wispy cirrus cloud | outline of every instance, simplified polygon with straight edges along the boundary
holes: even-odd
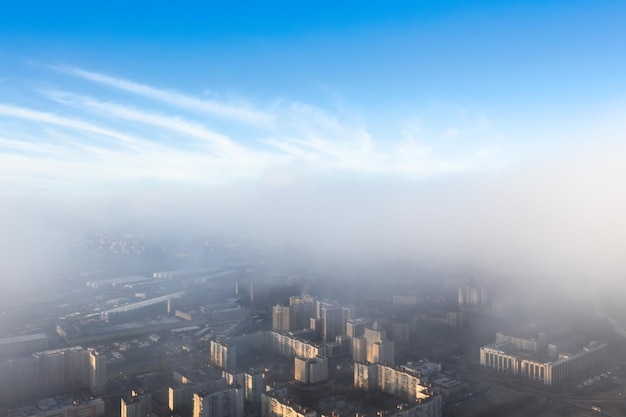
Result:
[[[466,141],[464,123],[455,123],[455,135],[441,139],[441,129],[437,126],[429,132],[421,129],[418,136],[405,134],[403,124],[398,121],[383,136],[374,134],[367,124],[355,112],[333,111],[310,104],[282,98],[269,105],[234,106],[157,88],[146,84],[74,67],[53,67],[58,71],[109,88],[149,99],[138,100],[101,89],[93,89],[82,83],[60,82],[23,89],[21,96],[29,98],[20,104],[0,103],[0,122],[5,138],[0,144],[0,163],[5,163],[4,178],[10,177],[10,167],[23,174],[26,166],[37,167],[37,172],[44,172],[49,165],[49,180],[58,176],[61,182],[73,177],[79,181],[151,179],[157,181],[178,181],[190,183],[226,183],[242,178],[279,178],[283,181],[306,175],[345,173],[350,175],[393,176],[416,180],[454,173],[484,170],[496,165],[501,156],[485,141]],[[464,139],[463,146],[451,153]]]
[[[238,145],[225,135],[213,131],[200,124],[178,117],[142,110],[129,106],[100,101],[89,97],[61,92],[52,92],[48,91],[43,93],[57,102],[76,107],[93,111],[111,118],[118,118],[126,120],[169,130],[192,139],[200,139],[202,145],[207,146],[219,153],[229,154],[246,152],[244,148]]]
[[[53,67],[58,71],[83,79],[170,104],[195,112],[203,112],[245,123],[249,123],[264,127],[271,127],[272,137],[258,141],[271,147],[268,151],[279,152],[285,158],[303,162],[313,169],[406,175],[412,178],[425,178],[435,175],[447,174],[471,170],[479,170],[492,165],[497,165],[497,150],[482,144],[459,157],[448,157],[435,145],[415,145],[414,141],[397,140],[392,137],[375,140],[365,127],[345,122],[326,110],[304,103],[279,100],[280,104],[268,110],[235,106],[157,88],[118,77],[73,67]],[[182,118],[156,114],[135,109],[92,100],[82,100],[85,106],[115,114],[119,117],[151,124],[178,131],[182,134],[213,140],[214,144],[221,143],[220,149],[235,148],[237,142],[225,140],[225,135],[210,131],[200,124]],[[442,135],[450,140],[459,137],[459,128],[449,128]],[[456,114],[461,111],[456,105],[453,110]],[[463,111],[463,119],[467,118],[467,112]],[[261,130],[259,137],[264,137]]]
[[[125,79],[90,71],[75,67],[55,66],[53,68],[63,73],[131,93],[196,112],[204,113],[219,117],[255,125],[268,126],[273,124],[275,120],[275,115],[269,112],[247,107],[234,105],[213,100],[202,99],[174,91],[165,90]]]
[[[149,144],[149,142],[115,130],[101,127],[92,123],[78,119],[59,116],[52,113],[29,109],[27,108],[0,103],[0,116],[15,118],[35,123],[55,125],[64,128],[98,135],[104,137],[115,139],[117,140],[111,143],[115,145],[121,145],[135,150],[141,147]]]
[[[441,143],[439,132],[421,132],[417,136],[415,131],[407,131],[404,126],[400,135],[391,133],[385,138],[376,138],[362,125],[343,121],[322,109],[301,103],[294,103],[286,109],[283,117],[290,133],[288,137],[273,137],[262,141],[278,150],[309,163],[326,172],[339,171],[361,173],[369,175],[389,175],[418,180],[443,175],[484,170],[502,166],[502,157],[497,149],[483,141],[472,144],[453,142],[461,134],[457,128],[453,137],[446,137],[447,143]],[[466,148],[450,152],[449,145]],[[428,141],[429,135],[436,139]]]
[[[57,154],[65,149],[63,147],[58,145],[54,145],[45,143],[36,143],[28,142],[20,140],[10,139],[0,137],[0,149],[20,151],[23,152],[33,152],[43,154]]]

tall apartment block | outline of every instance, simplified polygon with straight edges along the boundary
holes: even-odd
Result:
[[[226,388],[228,389],[208,393],[206,392],[194,393],[193,417],[243,417],[244,395],[244,390],[240,388]]]
[[[101,395],[106,392],[107,374],[106,361],[106,357],[93,350],[89,350],[89,383],[90,391],[95,395]]]
[[[260,402],[262,393],[264,388],[264,379],[261,370],[251,369],[247,372],[246,372],[244,377],[245,381],[245,391],[244,396],[247,401],[254,403]]]

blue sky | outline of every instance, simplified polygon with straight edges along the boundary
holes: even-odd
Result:
[[[292,2],[213,4],[154,2],[131,5],[113,2],[98,6],[82,2],[26,2],[5,6],[0,18],[0,74],[1,178],[25,184],[98,184],[137,180],[212,184],[277,176],[322,175],[347,175],[425,180],[442,175],[497,171],[597,139],[577,134],[605,117],[619,118],[626,89],[624,42],[626,6],[618,1],[467,2],[418,1],[394,3],[318,2],[296,5]]]

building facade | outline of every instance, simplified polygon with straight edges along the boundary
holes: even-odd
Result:
[[[378,363],[385,364],[393,366],[395,363],[395,343],[392,341],[380,341],[373,343],[369,344],[367,351],[367,361],[370,363]]]
[[[261,413],[262,417],[317,417],[317,413],[313,410],[307,409],[282,396],[278,395],[273,391],[263,393],[262,398],[262,406]]]
[[[216,366],[226,370],[232,371],[236,370],[237,364],[237,346],[227,343],[223,343],[219,341],[211,341],[210,346],[210,354],[211,362]]]
[[[90,391],[95,395],[101,395],[106,392],[107,376],[106,357],[93,350],[89,350],[89,383]]]
[[[272,330],[279,331],[287,331],[292,330],[290,319],[290,313],[291,315],[290,307],[277,305],[272,308]]]
[[[151,394],[136,394],[134,391],[131,396],[125,399],[123,397],[120,401],[120,417],[148,417],[152,411],[152,399]]]
[[[257,403],[261,401],[261,395],[263,391],[264,385],[264,380],[262,372],[259,370],[251,369],[245,373],[245,396],[244,394],[245,400],[253,403]]]
[[[294,378],[295,380],[304,384],[313,384],[325,381],[328,379],[328,359],[325,357],[318,357],[313,358],[297,357],[294,360]]]
[[[106,390],[106,360],[103,355],[92,367],[91,360],[92,355],[99,356],[95,351],[90,351],[78,346],[74,347],[37,352],[30,357],[14,360],[10,360],[0,363],[0,402],[12,402],[19,401],[33,397],[42,397],[78,389],[90,389],[94,395],[99,395]]]
[[[440,395],[434,393],[428,388],[422,385],[419,375],[414,374],[406,370],[380,364],[374,364],[354,363],[354,387],[365,391],[379,390],[411,402],[411,406],[406,409],[423,417],[441,417],[442,413],[442,399]]]
[[[177,413],[189,411],[193,409],[194,394],[200,392],[211,392],[226,389],[229,384],[227,380],[221,379],[209,380],[211,381],[198,382],[190,384],[185,384],[175,387],[169,387],[168,394],[168,400],[169,410]]]
[[[606,358],[607,350],[606,343],[592,342],[576,354],[560,354],[557,360],[546,362],[537,361],[519,356],[512,342],[503,342],[480,347],[480,365],[494,370],[521,376],[525,378],[542,384],[549,385],[559,383],[571,376],[589,369]]]
[[[193,417],[243,417],[244,391],[240,388],[230,388],[210,393],[202,392],[194,394]]]

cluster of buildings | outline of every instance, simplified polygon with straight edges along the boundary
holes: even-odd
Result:
[[[529,326],[523,326],[512,330],[496,332],[496,342],[480,348],[480,364],[491,369],[516,375],[546,385],[551,385],[559,383],[572,376],[590,369],[599,362],[607,358],[607,343],[592,341],[587,344],[581,336],[565,336],[563,331],[544,332],[537,332]]]
[[[177,384],[169,387],[169,410],[175,414],[184,415],[191,412],[195,414],[199,406],[203,410],[207,410],[208,398],[218,398],[221,403],[226,404],[228,397],[232,403],[233,410],[242,410],[244,400],[250,403],[260,403],[262,394],[265,388],[262,370],[251,368],[244,372],[231,372],[224,370],[220,371],[212,368],[208,368],[200,370],[178,369],[174,370],[173,375]],[[216,414],[212,412],[211,416],[228,417],[232,414]]]
[[[229,371],[237,371],[238,358],[255,353],[262,352],[272,352],[291,359],[300,358],[317,358],[326,356],[326,346],[302,339],[290,333],[284,334],[273,331],[264,331],[244,335],[219,339],[210,341],[210,359],[213,365]]]
[[[411,367],[405,368],[396,368],[381,364],[366,364],[356,363],[354,373],[354,387],[359,391],[372,391],[377,390],[392,395],[395,400],[394,405],[388,408],[379,405],[374,412],[364,401],[359,401],[355,408],[351,411],[350,415],[369,415],[372,411],[377,415],[391,417],[440,417],[442,413],[442,397],[432,391],[429,385],[424,383],[425,377],[415,372]],[[288,390],[284,387],[269,387],[261,394],[261,416],[266,417],[302,417],[335,416],[340,415],[334,412],[327,414],[319,414],[316,410],[302,406],[288,395]]]
[[[391,328],[395,338],[401,341],[408,341],[408,323],[395,323],[356,318],[354,307],[345,307],[332,302],[317,300],[310,296],[290,297],[288,306],[273,306],[272,311],[273,330],[253,333],[234,337],[221,338],[211,341],[210,355],[212,364],[223,369],[225,373],[237,371],[238,358],[261,352],[271,352],[294,360],[294,380],[303,384],[318,384],[327,380],[329,372],[328,361],[333,358],[350,358],[354,364],[354,387],[360,390],[378,390],[392,395],[402,402],[402,406],[395,409],[391,415],[401,417],[440,417],[442,413],[442,397],[431,389],[431,384],[426,385],[427,377],[422,373],[426,368],[418,370],[409,366],[395,369],[395,341],[387,337],[387,329]],[[284,390],[274,389],[261,393],[262,417],[317,417],[317,411],[303,407],[291,399]]]
[[[395,364],[395,342],[387,338],[386,331],[381,322],[351,318],[344,312],[352,310],[324,302],[317,302],[317,308],[308,311],[319,311],[319,318],[310,318],[309,322],[319,324],[323,331],[320,335],[312,328],[287,331],[264,331],[233,337],[221,338],[211,341],[210,348],[211,363],[220,368],[233,371],[237,369],[238,358],[260,351],[268,351],[295,360],[300,371],[300,380],[312,382],[306,375],[316,375],[312,380],[319,382],[322,375],[328,375],[322,369],[327,367],[328,358],[351,356],[354,362]],[[283,307],[274,307],[272,316],[276,319],[278,310],[283,311]],[[399,334],[408,333],[408,323],[405,328],[400,326]],[[332,342],[324,342],[331,333],[335,336]],[[304,369],[315,370],[312,374]],[[402,337],[408,338],[408,334]]]
[[[173,370],[169,385],[167,414],[198,417],[239,417],[260,412],[262,417],[327,417],[376,415],[380,417],[442,417],[444,399],[466,393],[468,385],[442,372],[440,364],[423,360],[397,365],[396,348],[409,343],[410,333],[417,334],[422,316],[409,317],[418,302],[416,295],[393,296],[394,314],[388,314],[382,298],[380,304],[358,311],[373,319],[357,316],[355,307],[306,295],[289,297],[288,304],[271,306],[271,330],[261,322],[270,304],[254,304],[255,298],[287,299],[265,294],[263,286],[249,281],[251,307],[243,307],[230,292],[238,293],[239,287],[222,292],[195,294],[193,284],[232,286],[231,278],[240,276],[241,272],[216,269],[192,269],[157,272],[150,277],[136,276],[89,281],[88,288],[109,291],[115,300],[127,293],[120,303],[101,297],[102,303],[84,321],[105,328],[127,325],[119,334],[135,334],[128,321],[151,329],[149,338],[153,356],[140,367],[134,361],[141,355],[129,350],[124,353],[135,367],[131,372],[147,373],[181,351],[193,352],[193,361],[203,358],[208,347],[210,365],[199,369],[179,368]],[[30,356],[0,362],[0,402],[11,403],[34,397],[43,398],[34,410],[9,413],[9,417],[98,417],[104,414],[104,403],[98,398],[67,404],[46,397],[75,390],[88,390],[95,396],[106,394],[107,376],[106,358],[94,350],[77,347],[49,350],[49,341],[45,334],[0,339],[0,351],[9,356],[30,352]],[[589,341],[568,331],[538,331],[530,326],[496,333],[495,343],[480,348],[480,365],[549,385],[558,383],[606,358],[606,344]],[[476,284],[458,288],[456,311],[446,311],[441,323],[454,327],[462,326],[464,318],[483,314],[488,301],[487,292]],[[331,384],[324,384],[330,379],[356,398],[382,398],[383,405],[354,401],[349,410],[322,406],[312,402],[315,395],[326,395]],[[153,398],[149,392],[134,391],[120,400],[120,417],[148,417],[152,415]],[[275,354],[289,362],[257,367],[260,355]],[[65,326],[58,325],[57,332],[68,340],[64,329],[71,329],[75,322],[68,319]],[[127,368],[113,360],[121,352],[112,352],[111,372]],[[157,291],[152,287],[156,280],[166,285]],[[117,398],[130,392],[123,384]],[[155,405],[161,404],[160,390],[155,396]],[[269,381],[281,381],[284,385],[269,385]],[[99,345],[100,352],[107,352],[107,348]],[[444,308],[432,309],[438,315]],[[371,395],[374,391],[389,395]]]
[[[275,351],[285,356],[322,357],[352,356],[353,361],[358,362],[395,364],[395,343],[407,343],[409,339],[409,323],[384,323],[356,317],[355,307],[351,306],[347,307],[325,301],[315,300],[309,296],[304,297],[290,297],[290,306],[274,306],[273,311],[273,323],[274,331],[273,340],[279,342],[272,344]],[[310,328],[294,329],[291,323],[306,324],[308,318]],[[387,337],[387,331],[384,327],[391,328],[392,338]],[[320,340],[321,344],[314,343],[309,340]]]
[[[350,332],[349,337],[352,337],[352,354],[354,362],[379,363],[385,363],[393,366],[395,362],[395,341],[387,339],[386,331],[379,321],[374,321],[373,323],[369,323],[361,319],[358,323],[354,321],[349,326]]]
[[[334,302],[329,302],[325,300],[316,300],[308,294],[301,296],[292,296],[289,300],[289,306],[283,306],[277,305],[272,308],[272,329],[279,332],[286,332],[301,329],[309,328],[315,331],[316,335],[326,343],[334,342],[337,336],[346,334],[346,321],[355,317],[355,310],[354,306],[342,306]]]

